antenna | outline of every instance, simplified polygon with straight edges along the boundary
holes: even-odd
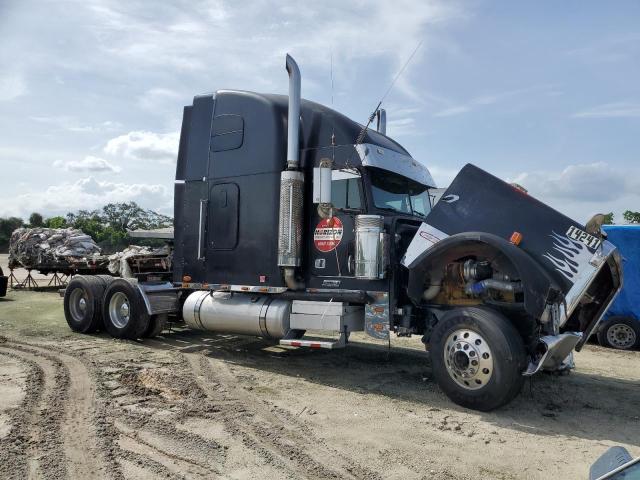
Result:
[[[367,123],[360,132],[355,143],[360,145],[363,141],[367,130],[369,126],[375,117],[379,109],[383,102],[390,92],[398,79],[402,74],[408,65],[411,61],[415,54],[421,46],[424,41],[420,40],[415,48],[402,67],[398,72],[387,89],[375,108],[369,117]]]
[[[331,91],[331,107],[334,108],[334,89],[333,66],[333,53],[331,50],[330,57],[330,69]],[[332,116],[333,120],[332,121],[332,133],[331,137],[332,153],[332,160],[336,161],[335,160],[335,144],[336,146],[335,137],[335,116]]]

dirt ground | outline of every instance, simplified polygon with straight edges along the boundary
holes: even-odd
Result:
[[[178,327],[156,339],[139,342],[115,340],[104,334],[82,335],[71,332],[64,321],[62,301],[57,294],[17,291],[0,300],[0,478],[108,478],[219,478],[510,479],[586,479],[589,465],[611,445],[625,445],[635,457],[640,453],[640,352],[620,352],[589,345],[576,356],[577,369],[568,376],[536,376],[513,403],[493,413],[480,413],[457,407],[444,396],[432,380],[428,359],[418,339],[394,339],[392,351],[357,334],[348,348],[334,352],[283,348],[255,338],[204,333]]]

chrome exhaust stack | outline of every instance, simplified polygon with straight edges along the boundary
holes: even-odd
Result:
[[[278,265],[283,268],[285,281],[288,288],[295,290],[305,287],[295,280],[295,267],[300,267],[302,255],[304,173],[298,170],[300,165],[299,156],[300,108],[301,98],[301,77],[298,65],[291,56],[286,55],[286,67],[289,77],[289,84],[287,148],[287,169],[281,173],[281,180],[279,218]]]
[[[299,130],[300,114],[301,92],[301,76],[299,68],[296,62],[291,56],[287,54],[286,59],[286,67],[289,77],[288,121],[287,144],[287,165],[289,170],[294,170],[299,168]]]

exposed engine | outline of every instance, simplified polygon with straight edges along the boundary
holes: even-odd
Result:
[[[432,271],[429,282],[424,291],[423,298],[427,303],[458,305],[476,305],[482,303],[512,303],[521,302],[522,285],[519,279],[512,278],[509,273],[501,271],[488,260],[479,260],[472,258],[466,258],[448,264],[441,270]]]

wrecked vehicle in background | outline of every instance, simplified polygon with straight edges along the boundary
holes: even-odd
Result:
[[[117,338],[151,337],[160,333],[168,315],[182,315],[189,327],[217,332],[262,336],[290,347],[330,348],[346,347],[350,332],[363,331],[377,339],[388,340],[391,331],[400,336],[420,335],[430,354],[433,375],[444,392],[458,405],[486,411],[506,404],[520,392],[526,374],[571,367],[571,352],[582,347],[621,285],[620,258],[612,245],[576,222],[471,164],[464,167],[433,209],[429,191],[436,186],[428,170],[386,134],[383,111],[378,111],[378,131],[373,131],[324,106],[300,98],[300,74],[296,62],[287,55],[286,67],[290,77],[288,96],[229,90],[198,96],[184,110],[175,181],[173,274],[171,282],[153,282],[122,278],[107,282],[95,276],[76,276],[65,291],[65,316],[72,330],[87,333],[103,328]],[[318,330],[335,334],[334,340],[309,338],[305,332]]]

